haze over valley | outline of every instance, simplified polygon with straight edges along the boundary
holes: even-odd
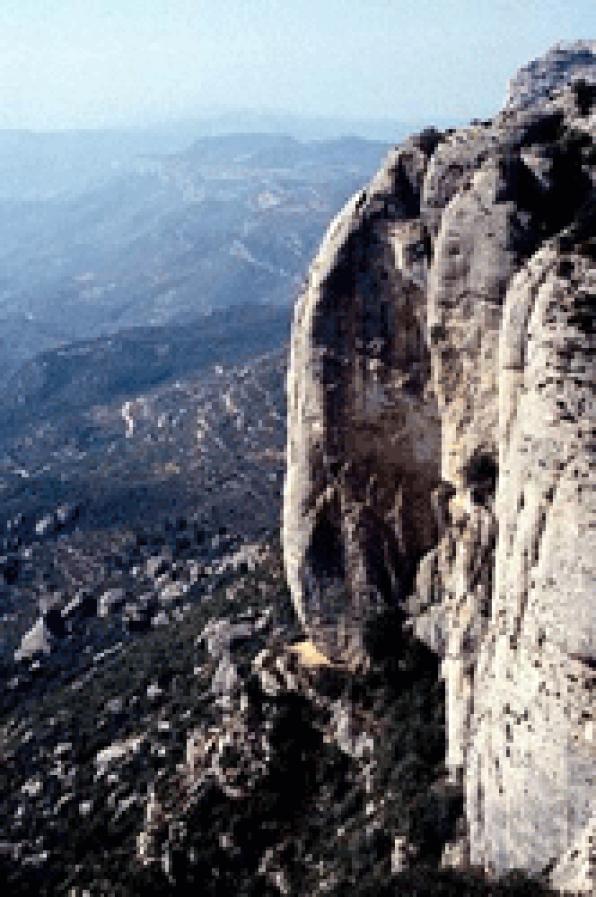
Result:
[[[98,337],[134,327],[186,324],[211,311],[246,304],[290,305],[306,272],[308,261],[328,222],[358,185],[372,175],[388,145],[352,137],[306,143],[279,134],[236,134],[198,138],[176,153],[149,152],[157,141],[146,138],[145,152],[141,154],[142,140],[99,133],[78,138],[77,151],[80,171],[54,172],[54,191],[45,196],[39,185],[25,201],[6,194],[0,200],[0,377],[4,387],[21,364],[46,349],[78,340]],[[76,141],[68,135],[53,135],[54,153],[68,157],[68,147]],[[24,135],[21,142],[44,140],[43,136]],[[71,182],[56,189],[62,175]],[[17,180],[26,192],[26,178]],[[32,175],[40,171],[30,162]],[[171,144],[182,139],[173,133]]]

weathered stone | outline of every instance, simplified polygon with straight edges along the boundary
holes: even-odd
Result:
[[[430,381],[430,358],[426,337],[426,300],[420,284],[424,275],[427,235],[418,220],[421,186],[432,142],[412,141],[393,154],[369,190],[356,197],[332,226],[314,263],[306,291],[297,306],[288,387],[290,425],[284,511],[284,548],[288,577],[299,616],[314,639],[331,658],[341,656],[353,665],[362,657],[363,621],[393,592],[407,595],[418,560],[436,541],[431,496],[440,479],[440,423]]]
[[[518,109],[530,106],[541,100],[546,99],[571,81],[583,80],[596,84],[596,73],[594,69],[593,58],[596,51],[596,41],[578,41],[572,43],[562,42],[542,57],[534,60],[522,68],[510,82],[507,100],[507,108]]]
[[[593,711],[589,688],[594,678],[594,571],[593,423],[595,251],[593,85],[596,81],[595,44],[560,45],[513,80],[508,107],[495,120],[443,135],[428,131],[395,149],[369,187],[353,198],[329,228],[296,308],[288,380],[289,429],[283,532],[286,570],[295,605],[309,639],[332,663],[366,663],[366,624],[386,603],[402,605],[418,635],[441,655],[447,698],[447,765],[452,778],[465,784],[468,846],[458,841],[457,854],[498,873],[514,867],[552,874],[553,884],[589,893],[593,887],[594,777]]]
[[[53,638],[52,634],[44,618],[40,617],[24,635],[22,639],[19,647],[15,653],[15,661],[21,661],[28,660],[42,654],[49,654],[52,648]]]

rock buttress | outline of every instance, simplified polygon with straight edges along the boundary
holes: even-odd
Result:
[[[593,426],[595,250],[594,205],[595,60],[593,44],[560,46],[513,80],[507,108],[492,121],[442,135],[429,130],[394,151],[368,189],[355,197],[330,227],[296,309],[288,380],[289,424],[283,531],[286,570],[295,606],[309,637],[328,655],[353,667],[366,660],[366,621],[388,602],[410,614],[415,631],[440,654],[447,698],[447,767],[466,792],[467,858],[498,874],[515,866],[550,875],[554,884],[590,894],[594,886],[594,721],[590,690],[594,675],[594,567]]]
[[[426,332],[426,272],[430,239],[419,216],[422,183],[429,156],[437,140],[432,132],[396,150],[368,190],[356,196],[332,224],[311,269],[308,284],[296,308],[288,383],[289,433],[283,531],[286,571],[299,617],[312,638],[326,653],[356,665],[362,657],[364,623],[386,601],[409,594],[418,561],[437,540],[430,498],[440,479],[440,423],[431,384],[430,356]]]
[[[584,864],[586,872],[568,883],[557,864],[563,855],[596,835],[594,776],[596,766],[593,691],[596,654],[594,596],[596,546],[593,489],[594,449],[590,429],[594,422],[593,385],[595,381],[593,304],[596,293],[595,259],[583,253],[581,243],[562,240],[547,243],[514,278],[506,296],[500,344],[499,475],[496,505],[499,533],[494,564],[495,576],[491,621],[478,658],[466,785],[472,861],[498,869],[514,866],[537,872],[554,866],[553,881],[589,892],[595,885],[588,858],[579,847],[575,866]]]

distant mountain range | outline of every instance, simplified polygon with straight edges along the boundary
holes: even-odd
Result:
[[[257,112],[246,110],[203,113],[192,118],[136,127],[43,131],[0,128],[0,200],[34,200],[81,193],[117,171],[125,169],[141,155],[178,153],[183,151],[194,141],[202,137],[215,137],[232,134],[264,134],[272,136],[289,135],[301,141],[336,140],[351,134],[372,141],[396,144],[411,132],[421,129],[429,123],[425,120],[405,122],[388,119],[354,119],[299,116],[284,112]],[[437,121],[436,126],[446,126],[458,122]]]
[[[312,254],[330,218],[369,177],[387,150],[387,144],[355,138],[304,142],[288,136],[269,134],[230,134],[187,141],[186,149],[163,155],[166,137],[158,135],[144,142],[129,135],[92,138],[87,134],[47,135],[47,143],[66,170],[71,159],[73,177],[83,183],[72,156],[97,164],[86,189],[32,198],[24,188],[22,198],[0,198],[0,384],[37,353],[77,340],[97,338],[133,327],[181,325],[215,309],[257,303],[289,305],[293,301]],[[13,146],[5,133],[0,135],[0,175],[8,159],[30,172],[34,190],[45,165],[34,166],[35,152],[19,160],[20,146],[35,145],[38,137],[12,134]],[[168,144],[184,140],[181,133]]]

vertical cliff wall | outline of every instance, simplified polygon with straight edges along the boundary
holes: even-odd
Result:
[[[441,655],[448,710],[448,768],[465,787],[468,858],[498,873],[515,866],[550,873],[555,884],[589,892],[593,885],[595,746],[590,688],[594,675],[594,530],[593,471],[594,297],[596,293],[595,168],[595,44],[562,45],[521,71],[512,82],[507,107],[494,120],[443,134],[430,130],[396,148],[372,183],[351,201],[329,229],[296,309],[288,384],[289,428],[283,535],[286,569],[294,602],[305,629],[324,652],[354,667],[366,661],[365,624],[386,603],[399,603],[411,617],[416,632]]]

